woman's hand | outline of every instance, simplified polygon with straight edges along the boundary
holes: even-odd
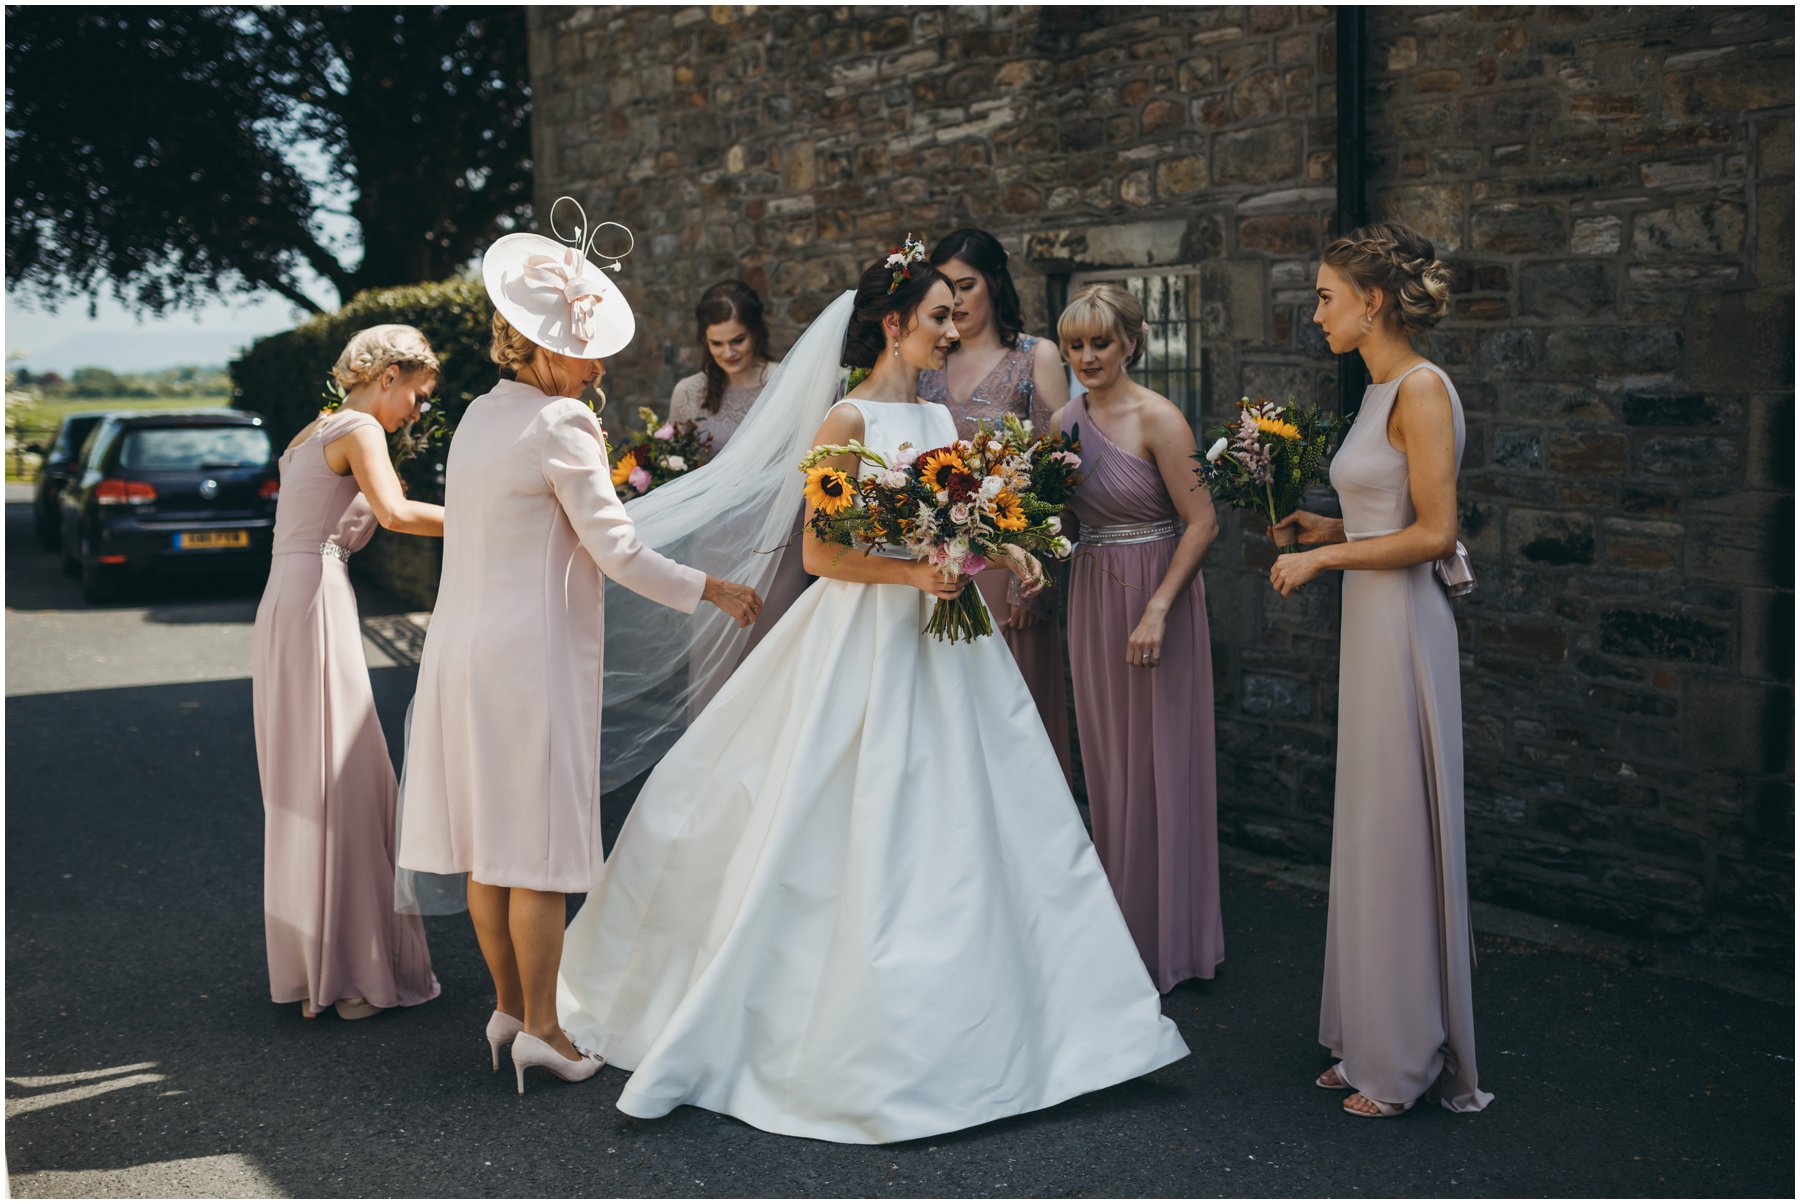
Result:
[[[751,587],[719,578],[708,574],[701,601],[712,603],[734,619],[740,628],[748,627],[757,619],[763,604],[762,600]]]
[[[927,561],[916,561],[912,570],[910,584],[932,597],[942,600],[952,600],[959,597],[970,581],[970,576],[959,572],[948,578]]]
[[[1156,667],[1160,662],[1161,647],[1165,632],[1165,615],[1161,608],[1153,604],[1147,607],[1137,626],[1128,639],[1127,664],[1136,667]]]
[[[1341,519],[1336,519],[1303,510],[1296,510],[1268,529],[1272,540],[1276,531],[1292,528],[1296,530],[1299,544],[1308,546],[1341,541],[1343,524]]]
[[[1324,570],[1319,552],[1309,553],[1290,553],[1278,555],[1270,571],[1271,584],[1284,598],[1289,597]]]
[[[1012,571],[1019,582],[1022,595],[1027,598],[1037,596],[1050,582],[1038,560],[1017,546],[1005,543],[998,550],[998,555],[1008,569]]]
[[[1024,606],[1017,603],[1010,603],[1008,615],[1003,624],[1004,628],[1021,630],[1033,627],[1041,621],[1035,610],[1028,606]]]

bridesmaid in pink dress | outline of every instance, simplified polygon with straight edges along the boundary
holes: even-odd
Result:
[[[968,437],[982,420],[996,426],[1009,413],[1045,431],[1053,413],[1068,402],[1068,387],[1060,355],[1052,342],[1023,333],[1018,297],[1007,266],[1007,253],[995,237],[979,229],[960,229],[944,237],[934,249],[929,262],[953,282],[956,293],[953,321],[962,339],[944,368],[920,372],[920,398],[945,405],[956,421],[959,435]],[[1010,570],[995,566],[974,578],[996,625],[1004,635],[1038,709],[1066,780],[1072,780],[1063,644],[1052,590],[1027,599]]]
[[[601,424],[580,397],[604,372],[603,357],[624,349],[636,326],[627,300],[585,253],[531,233],[497,240],[484,257],[483,274],[495,312],[490,357],[513,375],[470,403],[457,427],[446,462],[447,537],[439,593],[423,651],[409,740],[399,862],[410,871],[468,875],[469,910],[498,1001],[486,1029],[495,1071],[509,1041],[520,1094],[527,1066],[540,1066],[568,1082],[591,1078],[600,1061],[576,1049],[560,1025],[554,992],[567,920],[565,894],[592,890],[602,871],[599,780],[605,584],[609,582],[686,613],[710,601],[747,626],[762,604],[754,591],[669,560],[641,543],[614,486]]]
[[[1086,391],[1058,413],[1057,430],[1080,433],[1083,478],[1070,507],[1080,524],[1070,583],[1069,651],[1094,842],[1137,946],[1160,992],[1190,978],[1211,979],[1224,956],[1218,866],[1212,664],[1201,563],[1219,531],[1209,493],[1193,488],[1194,433],[1178,406],[1130,380],[1126,370],[1138,357],[1145,318],[1137,300],[1117,285],[1085,287],[1071,299],[1057,327],[1064,351]]]
[[[376,523],[393,531],[441,537],[443,508],[406,499],[388,456],[386,434],[416,416],[437,385],[438,361],[418,330],[389,324],[356,334],[331,371],[348,396],[342,406],[306,427],[279,459],[280,485],[270,575],[254,621],[253,715],[265,816],[265,928],[271,995],[275,1003],[299,1002],[306,1019],[333,1005],[344,1019],[360,1019],[385,1008],[422,1003],[438,995],[421,920],[394,910],[396,779],[376,712],[346,560],[371,538]]]
[[[1434,326],[1449,306],[1450,276],[1426,238],[1402,224],[1382,223],[1354,231],[1326,247],[1318,276],[1316,317],[1334,354],[1361,353],[1373,380],[1329,471],[1342,503],[1342,521],[1300,510],[1280,522],[1316,550],[1276,557],[1270,581],[1286,597],[1325,571],[1343,570],[1339,721],[1331,874],[1319,1038],[1338,1060],[1315,1080],[1325,1090],[1352,1091],[1342,1107],[1353,1117],[1392,1117],[1431,1097],[1453,1112],[1480,1111],[1494,1098],[1478,1086],[1472,1000],[1473,961],[1463,831],[1463,757],[1458,638],[1449,600],[1434,576],[1433,563],[1455,552],[1458,517],[1455,486],[1466,435],[1461,405],[1447,374],[1414,351],[1410,338]]]

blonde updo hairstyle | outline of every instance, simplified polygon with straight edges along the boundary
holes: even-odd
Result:
[[[512,326],[502,314],[496,310],[493,315],[491,325],[490,359],[504,371],[512,373],[516,377],[521,369],[529,365],[538,350],[538,346]]]
[[[330,370],[332,378],[346,391],[378,379],[389,366],[398,366],[404,376],[426,371],[436,376],[441,371],[439,361],[422,332],[412,326],[400,324],[384,324],[361,330],[352,337]]]
[[[1110,283],[1097,283],[1082,287],[1071,297],[1057,323],[1057,337],[1065,352],[1070,338],[1102,335],[1132,344],[1132,350],[1125,362],[1127,367],[1135,365],[1143,355],[1148,330],[1142,305],[1128,290]]]
[[[1404,334],[1419,334],[1438,324],[1449,308],[1452,276],[1450,270],[1436,258],[1432,242],[1405,224],[1388,222],[1363,226],[1327,245],[1321,259],[1342,274],[1361,296],[1378,286],[1392,299],[1394,316]]]

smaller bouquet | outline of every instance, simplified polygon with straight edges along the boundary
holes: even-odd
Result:
[[[1062,560],[1072,553],[1070,541],[1061,534],[1061,514],[1079,478],[1078,445],[1060,434],[1033,438],[1029,425],[1010,415],[998,430],[980,424],[972,438],[924,452],[905,444],[892,461],[860,443],[815,448],[800,464],[807,477],[806,498],[814,507],[809,529],[823,542],[871,551],[888,550],[935,565],[946,579],[979,573],[1009,548]],[[991,634],[994,626],[977,590],[970,588],[955,599],[936,603],[925,631],[953,643]],[[822,462],[849,453],[879,471],[857,478]]]
[[[712,436],[699,431],[697,421],[661,422],[652,408],[641,407],[638,412],[641,426],[632,432],[622,451],[616,453],[611,470],[612,483],[625,501],[629,501],[645,495],[657,486],[700,467],[709,460],[712,453]]]
[[[1204,453],[1196,452],[1196,474],[1217,502],[1256,512],[1266,518],[1271,527],[1299,507],[1307,488],[1325,479],[1323,463],[1330,440],[1338,426],[1337,418],[1314,407],[1297,407],[1290,396],[1286,407],[1267,400],[1240,399],[1236,422],[1207,432],[1207,438],[1214,440]],[[1297,551],[1295,531],[1276,532],[1278,553]]]

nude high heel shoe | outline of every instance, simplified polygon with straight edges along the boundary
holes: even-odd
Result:
[[[514,1039],[511,1050],[516,1073],[517,1094],[524,1095],[525,1068],[533,1066],[544,1068],[567,1082],[580,1082],[592,1077],[604,1066],[604,1058],[597,1054],[586,1053],[575,1059],[564,1058],[554,1047],[530,1034],[521,1031]]]
[[[491,1050],[493,1072],[497,1073],[499,1068],[500,1049],[514,1040],[523,1029],[522,1021],[497,1009],[492,1014],[486,1026],[486,1038]]]

